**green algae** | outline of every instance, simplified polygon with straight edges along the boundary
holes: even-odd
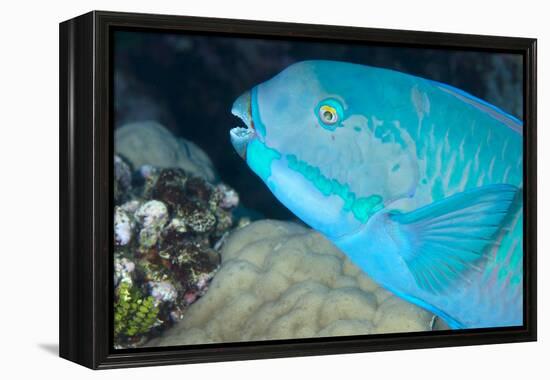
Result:
[[[154,298],[151,296],[145,297],[139,289],[127,282],[122,282],[118,287],[116,291],[116,295],[114,319],[115,327],[114,325],[115,339],[121,339],[125,336],[132,337],[149,332],[154,327],[157,322],[157,318],[159,311],[158,307],[154,303]]]

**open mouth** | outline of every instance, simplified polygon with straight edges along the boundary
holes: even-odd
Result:
[[[234,103],[231,112],[242,120],[246,127],[235,127],[230,130],[230,136],[231,142],[234,148],[241,157],[245,159],[246,153],[246,148],[250,140],[255,137],[255,132],[252,118],[251,107],[251,97],[250,92],[244,92]]]

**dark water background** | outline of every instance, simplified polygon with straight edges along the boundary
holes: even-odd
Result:
[[[310,59],[324,59],[339,60],[388,68],[443,82],[464,90],[499,107],[518,118],[522,119],[522,59],[521,55],[467,51],[375,46],[291,40],[271,40],[160,33],[120,32],[115,33],[115,128],[132,121],[157,120],[177,136],[193,141],[209,155],[222,180],[237,190],[244,206],[271,218],[294,219],[290,212],[275,199],[265,186],[234,151],[229,140],[229,129],[242,123],[230,113],[232,103],[241,93],[270,78],[294,62]]]

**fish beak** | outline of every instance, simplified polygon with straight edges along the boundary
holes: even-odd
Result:
[[[231,129],[230,132],[231,143],[238,154],[244,159],[246,155],[246,148],[249,142],[255,135],[251,113],[251,96],[249,90],[236,99],[231,110],[232,114],[240,118],[246,126],[246,128],[242,127],[236,127]]]

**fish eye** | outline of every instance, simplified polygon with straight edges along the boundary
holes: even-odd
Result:
[[[322,100],[316,108],[316,115],[319,122],[322,127],[331,131],[335,130],[343,119],[343,114],[344,110],[341,104],[338,100],[331,98]]]
[[[338,115],[336,109],[328,105],[324,105],[320,107],[319,111],[319,115],[322,121],[326,124],[335,124],[338,120]]]

